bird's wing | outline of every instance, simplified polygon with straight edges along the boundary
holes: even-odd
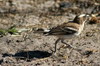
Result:
[[[51,29],[49,33],[49,35],[70,35],[75,33],[78,32],[78,29],[74,28],[75,25],[71,26],[73,25],[63,24],[61,25],[60,25]]]

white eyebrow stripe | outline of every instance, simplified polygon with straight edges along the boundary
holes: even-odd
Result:
[[[87,14],[82,14],[78,17],[82,17],[86,15]]]

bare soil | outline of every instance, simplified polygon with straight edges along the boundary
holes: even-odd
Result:
[[[100,13],[100,0],[57,0],[0,0],[0,29],[7,30],[12,27],[15,27],[18,31],[22,31],[21,32],[16,34],[12,34],[11,32],[8,32],[3,35],[0,35],[0,65],[3,66],[100,66],[100,24],[88,24],[88,22],[86,23],[83,31],[80,36],[74,38],[69,40],[65,40],[66,42],[74,47],[81,49],[81,54],[75,50],[69,49],[63,44],[60,41],[57,47],[57,50],[56,55],[52,54],[52,50],[54,50],[54,44],[57,39],[57,37],[55,36],[46,36],[42,34],[36,33],[34,33],[35,30],[39,28],[45,29],[49,29],[53,27],[73,19],[78,14],[89,13],[87,14],[94,13]]]

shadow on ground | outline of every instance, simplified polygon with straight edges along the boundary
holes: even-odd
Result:
[[[20,59],[24,60],[28,59],[26,60],[39,59],[48,57],[52,55],[52,53],[48,53],[50,52],[35,50],[37,51],[23,51],[16,53],[14,54],[16,55],[7,54],[3,54],[3,57],[12,56],[10,57],[15,57],[16,59]]]
[[[20,57],[24,57],[27,58],[28,56],[29,59],[36,58],[43,58],[51,56],[51,55],[52,54],[45,51],[41,51],[38,50],[34,51],[28,51],[16,53],[14,56]]]

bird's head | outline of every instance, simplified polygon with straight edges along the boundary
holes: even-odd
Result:
[[[80,14],[82,15],[76,15],[76,16],[73,21],[74,22],[79,24],[83,24],[84,23],[88,20],[89,16],[90,15],[84,14]]]

